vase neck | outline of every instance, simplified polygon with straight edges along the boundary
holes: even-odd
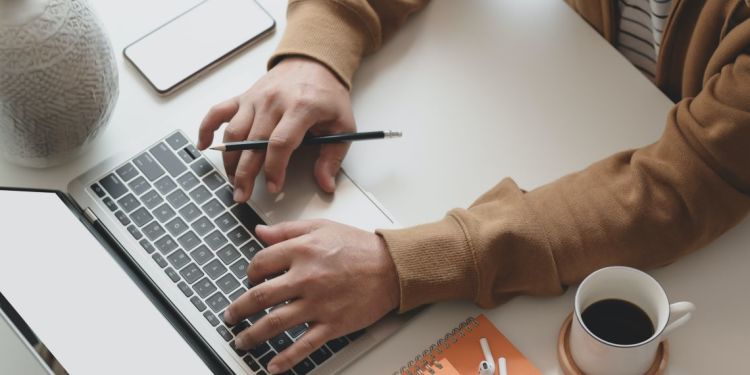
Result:
[[[7,25],[12,25],[23,24],[38,16],[44,12],[50,0],[0,0],[0,26]]]

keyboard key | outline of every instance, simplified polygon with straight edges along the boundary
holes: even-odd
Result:
[[[240,252],[249,260],[252,260],[257,253],[257,252],[261,250],[262,248],[258,242],[254,240],[251,241],[243,245],[239,248]]]
[[[119,206],[127,213],[131,212],[135,209],[140,206],[140,202],[131,194],[128,194],[123,197],[117,201]]]
[[[110,174],[99,181],[102,186],[109,194],[113,199],[117,199],[123,195],[128,191],[126,187],[115,174]]]
[[[154,157],[167,171],[172,177],[178,176],[184,172],[187,168],[164,143],[160,143],[149,150]]]
[[[257,323],[263,316],[267,315],[267,312],[264,310],[262,310],[252,315],[247,319],[253,324]]]
[[[307,329],[307,325],[303,323],[298,325],[291,328],[287,331],[293,338],[297,338],[301,336]]]
[[[214,256],[211,252],[205,245],[201,245],[195,250],[190,253],[191,258],[199,265],[201,266],[209,261]]]
[[[200,312],[204,311],[206,308],[206,306],[201,299],[196,296],[190,299],[191,302],[196,308]]]
[[[192,162],[193,160],[192,156],[184,149],[180,149],[182,150],[177,151],[177,155],[184,163],[188,164]]]
[[[224,232],[225,232],[234,227],[239,223],[237,221],[230,213],[226,212],[214,220],[218,227]]]
[[[192,284],[197,280],[204,276],[203,271],[198,267],[192,263],[180,270],[180,273],[187,283]]]
[[[215,251],[221,247],[229,241],[227,240],[217,229],[204,238],[205,243],[213,250]]]
[[[153,220],[153,217],[143,206],[132,213],[130,216],[135,224],[139,227],[141,227]]]
[[[201,207],[208,217],[213,218],[224,212],[224,206],[219,203],[217,199],[212,199]]]
[[[148,209],[152,209],[157,206],[163,202],[163,198],[155,191],[151,190],[140,197],[143,203]]]
[[[166,138],[165,141],[170,145],[173,150],[175,150],[183,146],[188,143],[188,140],[179,132],[175,132],[175,133]]]
[[[128,161],[128,163],[124,165],[116,170],[117,175],[124,181],[126,182],[130,180],[138,175],[138,173],[134,166],[130,163]]]
[[[224,263],[228,265],[240,257],[240,253],[231,245],[227,245],[222,248],[218,251],[217,250],[217,255]]]
[[[168,265],[166,261],[160,254],[156,253],[152,255],[152,257],[155,262],[162,268],[164,268]]]
[[[140,240],[141,239],[143,235],[142,234],[135,226],[131,225],[127,227],[127,229],[130,233],[136,240]]]
[[[252,371],[256,371],[257,372],[260,368],[260,366],[251,355],[246,355],[243,359],[243,360]]]
[[[211,197],[211,193],[209,191],[205,186],[201,185],[196,188],[189,193],[190,195],[196,203],[201,204],[203,203]]]
[[[154,181],[165,173],[164,171],[148,153],[145,152],[135,158],[134,158],[133,162],[138,169],[145,175],[148,180],[152,182]]]
[[[297,375],[305,375],[309,373],[313,370],[315,366],[312,361],[308,358],[303,359],[303,360],[293,367],[293,369]]]
[[[189,191],[198,184],[199,184],[199,180],[196,178],[194,174],[190,172],[187,172],[181,176],[177,179],[177,182],[185,191]]]
[[[144,233],[149,239],[149,240],[153,241],[159,238],[167,232],[162,227],[157,221],[153,221],[147,225],[142,229]]]
[[[112,201],[109,197],[105,197],[103,200],[103,201],[110,211],[114,212],[119,209],[118,208],[114,201]]]
[[[246,329],[250,327],[250,324],[246,321],[243,320],[231,328],[231,332],[236,336],[237,335]]]
[[[238,260],[229,267],[233,274],[240,280],[246,277],[247,277],[247,272],[248,262],[244,259],[241,258]]]
[[[105,195],[106,194],[102,187],[99,184],[95,183],[91,185],[90,188],[99,198],[103,198]]]
[[[212,165],[208,162],[207,162],[205,158],[196,159],[194,163],[190,165],[190,167],[197,176],[201,177],[207,173],[213,170],[213,169]]]
[[[180,190],[177,190],[167,196],[167,201],[172,204],[173,207],[178,208],[182,207],[184,205],[190,201],[190,199],[184,192]]]
[[[242,280],[242,284],[246,289],[250,289],[251,287],[250,283],[248,278],[246,278]]]
[[[267,367],[270,361],[276,354],[275,352],[271,351],[258,359],[259,364],[261,365],[263,369],[268,370]]]
[[[232,274],[228,273],[222,277],[215,281],[220,290],[226,294],[228,294],[232,292],[240,286],[240,284]]]
[[[233,292],[228,296],[230,301],[234,301],[236,300],[243,294],[247,291],[245,288],[239,288]]]
[[[215,171],[209,174],[202,179],[204,183],[211,191],[215,190],[219,187],[224,184],[225,181],[223,177],[222,177]]]
[[[154,242],[155,247],[163,254],[168,254],[172,251],[177,248],[177,243],[173,239],[173,238],[167,235]]]
[[[144,250],[149,254],[150,254],[154,253],[155,249],[146,239],[142,239],[139,243]]]
[[[205,311],[203,314],[204,318],[213,326],[216,326],[221,323],[211,311]]]
[[[249,240],[251,238],[249,233],[243,227],[239,226],[228,233],[227,236],[236,246],[238,246]]]
[[[204,278],[199,281],[193,285],[193,288],[198,295],[202,298],[206,297],[217,290],[217,288],[208,278]]]
[[[247,351],[243,349],[237,348],[234,341],[233,340],[230,344],[230,347],[234,350],[237,355],[241,357],[249,353]]]
[[[233,337],[227,328],[222,325],[219,325],[216,329],[219,334],[222,338],[228,342],[232,340],[234,338]]]
[[[145,178],[139,176],[139,177],[128,183],[128,185],[133,192],[137,195],[140,195],[150,189],[151,185],[147,182]]]
[[[310,356],[310,357],[314,362],[315,364],[320,365],[328,359],[332,357],[332,353],[329,349],[324,346],[314,351]]]
[[[200,244],[200,239],[193,231],[188,231],[177,239],[178,243],[187,251],[191,250]]]
[[[163,223],[170,219],[176,215],[174,211],[168,204],[164,203],[153,211],[153,213],[157,219],[158,220]]]
[[[364,329],[363,329],[353,332],[346,336],[350,341],[354,341],[359,338],[363,336],[366,332],[366,330]]]
[[[341,338],[334,339],[326,343],[329,348],[335,353],[339,351],[349,344],[349,341],[344,337],[339,337]]]
[[[205,265],[203,268],[207,274],[211,277],[212,280],[216,280],[220,276],[226,273],[227,269],[218,259],[214,259]]]
[[[183,207],[178,211],[181,217],[187,222],[191,222],[195,219],[201,215],[201,212],[197,206],[193,203],[189,203],[189,204]]]
[[[267,352],[271,349],[269,344],[267,342],[263,342],[250,350],[249,351],[255,358],[259,358],[263,356],[263,354]],[[272,354],[276,354],[274,353],[272,352]]]
[[[269,340],[270,345],[278,352],[280,352],[289,347],[293,343],[292,339],[285,333],[283,332]]]
[[[121,211],[117,211],[116,213],[115,211],[115,216],[118,220],[123,226],[127,226],[131,222],[127,215],[123,212]]]
[[[228,185],[224,185],[219,189],[215,192],[216,197],[227,207],[231,207],[235,204],[233,196],[233,191],[232,187]]]
[[[176,183],[168,176],[164,176],[158,180],[154,183],[155,188],[163,195],[166,195],[177,187]]]
[[[201,155],[200,151],[194,146],[195,145],[190,144],[183,149],[194,159],[198,159]]]
[[[188,263],[190,259],[187,255],[182,249],[178,249],[168,256],[167,259],[176,269],[180,269]],[[193,281],[188,280],[189,284],[198,279],[196,277]]]
[[[207,305],[210,307],[213,312],[217,313],[224,310],[229,304],[229,301],[221,293],[217,292],[207,299],[206,300]]]
[[[170,279],[174,282],[177,283],[179,280],[180,282],[180,277],[178,273],[172,268],[171,267],[167,267],[165,270],[165,272]]]
[[[192,228],[197,232],[199,236],[203,236],[215,228],[215,226],[209,219],[204,216],[197,220],[192,224]]]
[[[181,291],[185,297],[189,297],[193,295],[193,292],[188,285],[184,282],[179,282],[178,285],[178,287]]]
[[[165,225],[166,228],[172,236],[177,236],[188,230],[188,226],[181,218],[177,217],[166,224]]]
[[[261,224],[265,224],[255,211],[248,205],[243,203],[244,204],[239,204],[232,208],[231,211],[243,225],[247,228],[254,234],[255,226]]]

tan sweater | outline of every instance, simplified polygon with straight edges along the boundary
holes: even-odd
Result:
[[[623,151],[533,191],[523,192],[511,179],[504,179],[467,209],[454,209],[441,221],[401,230],[383,230],[378,233],[385,239],[398,271],[401,290],[401,312],[431,302],[450,299],[469,299],[484,307],[494,306],[518,294],[556,295],[597,268],[618,264],[645,269],[662,266],[707,244],[743,219],[750,208],[750,55],[750,7],[742,0],[676,0],[667,24],[657,66],[656,85],[677,103],[667,117],[664,132],[657,142],[642,149]],[[269,62],[271,66],[287,55],[306,55],[327,65],[348,86],[363,56],[374,51],[414,12],[425,5],[425,0],[291,0],[288,10],[288,25],[278,51]],[[615,41],[615,6],[612,0],[566,0],[610,42]]]

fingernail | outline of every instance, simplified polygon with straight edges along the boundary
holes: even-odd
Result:
[[[274,182],[270,181],[268,182],[267,183],[267,187],[268,191],[272,193],[276,193],[277,191],[277,186]]]
[[[243,336],[240,336],[235,339],[235,346],[238,348],[242,349],[246,348],[246,341]]]
[[[280,373],[280,370],[278,365],[274,364],[270,364],[268,367],[268,370],[270,374],[276,374]]]
[[[259,224],[255,226],[256,232],[258,229],[263,230],[269,229],[267,225]]]
[[[224,321],[228,323],[230,323],[234,321],[234,317],[230,310],[226,310],[224,313]]]
[[[238,187],[235,187],[234,195],[233,197],[234,201],[240,203],[242,202],[244,193],[242,189]]]

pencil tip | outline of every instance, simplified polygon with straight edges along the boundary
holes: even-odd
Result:
[[[209,147],[209,149],[214,150],[222,150],[223,148],[222,144],[217,146],[213,146]]]

